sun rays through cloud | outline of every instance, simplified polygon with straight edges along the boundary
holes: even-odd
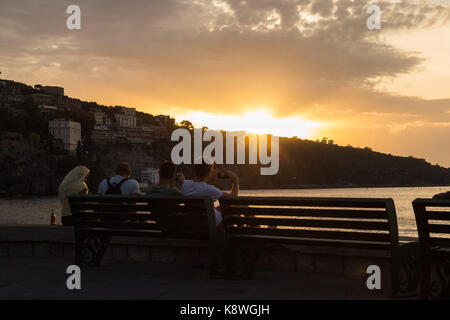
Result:
[[[258,109],[246,112],[240,115],[229,115],[210,113],[199,111],[192,111],[179,115],[175,117],[176,121],[188,120],[193,123],[194,127],[201,127],[205,126],[211,129],[217,130],[236,131],[244,130],[246,132],[259,134],[270,133],[285,137],[311,138],[316,135],[316,130],[329,125],[327,124],[298,117],[277,118],[273,116],[271,112],[265,109]]]

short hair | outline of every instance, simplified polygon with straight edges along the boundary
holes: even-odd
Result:
[[[204,162],[203,160],[201,164],[195,164],[194,166],[194,170],[196,177],[201,178],[203,178],[209,175],[211,170],[214,166],[214,163],[209,164]]]
[[[177,168],[175,164],[171,161],[166,159],[160,167],[159,172],[160,178],[165,179],[171,179],[175,174],[177,170]]]
[[[119,175],[124,174],[130,174],[131,170],[130,164],[126,162],[122,162],[117,166],[116,173],[117,174]]]

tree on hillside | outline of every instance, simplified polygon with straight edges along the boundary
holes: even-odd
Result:
[[[189,121],[188,120],[184,120],[180,122],[180,126],[189,130],[193,130],[194,128],[193,124]]]

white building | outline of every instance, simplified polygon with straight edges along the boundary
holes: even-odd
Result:
[[[159,182],[159,172],[158,174],[159,169],[157,168],[145,168],[141,170],[141,180],[143,183],[147,183],[149,185],[158,184]]]
[[[136,127],[136,109],[134,108],[128,108],[120,106],[115,106],[114,113],[114,114],[118,127],[125,127],[132,128]]]
[[[94,115],[95,122],[96,126],[105,126],[110,127],[112,122],[111,123],[111,118],[104,112],[95,112]]]
[[[50,113],[58,111],[58,108],[56,106],[46,105],[39,105],[38,108],[39,110],[40,108],[41,112],[46,113]]]
[[[81,127],[80,123],[72,121],[66,120],[50,120],[49,123],[49,132],[53,135],[54,139],[58,139],[62,140],[65,150],[72,152],[76,152],[78,142],[81,141]]]

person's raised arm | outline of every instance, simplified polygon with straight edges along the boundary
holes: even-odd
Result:
[[[227,174],[232,183],[232,188],[230,192],[223,192],[223,196],[238,196],[239,190],[239,179],[237,175],[233,172],[230,169],[229,171],[228,169]]]
[[[182,190],[182,186],[185,180],[184,174],[180,172],[176,174],[175,185],[175,187],[179,189],[180,190]]]

